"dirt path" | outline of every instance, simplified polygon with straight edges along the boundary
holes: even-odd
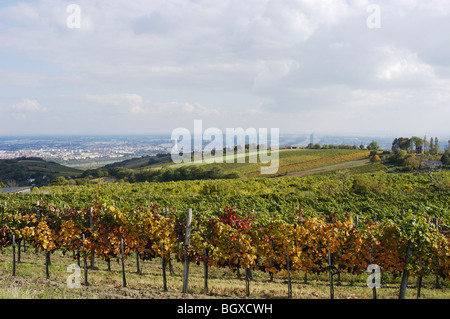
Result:
[[[358,159],[360,160],[355,160],[341,163],[328,166],[324,167],[315,168],[297,172],[292,172],[284,176],[300,176],[307,175],[324,172],[331,171],[356,167],[362,166],[370,164],[370,160],[368,159]]]

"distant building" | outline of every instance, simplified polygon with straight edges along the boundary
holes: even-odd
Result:
[[[311,133],[310,138],[310,143],[313,144],[314,144],[314,133],[315,132]]]
[[[31,187],[10,187],[8,188],[0,188],[0,192],[3,194],[29,194],[31,191]]]

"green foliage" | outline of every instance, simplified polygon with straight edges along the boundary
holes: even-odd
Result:
[[[411,170],[419,169],[420,168],[420,164],[422,160],[422,159],[413,155],[410,155],[405,158],[403,162],[403,165],[406,169]]]
[[[238,178],[239,176],[234,173],[226,173],[222,167],[214,166],[208,168],[198,165],[187,165],[177,168],[146,169],[144,170],[134,170],[121,167],[113,167],[108,170],[108,176],[114,177],[117,179],[134,183],[135,182],[167,182],[171,181],[194,180],[221,179],[227,179]]]
[[[374,140],[367,146],[368,151],[369,150],[378,150],[379,148],[378,142]]]
[[[74,186],[53,187],[49,190],[52,195],[45,194],[35,195],[0,195],[0,202],[6,202],[32,210],[36,202],[42,199],[59,206],[63,203],[83,210],[95,197],[101,197],[106,203],[116,203],[120,209],[134,210],[139,206],[145,206],[152,202],[163,207],[169,207],[171,211],[181,215],[190,207],[199,214],[214,215],[220,207],[236,205],[246,214],[254,210],[258,216],[280,216],[287,220],[292,219],[295,208],[302,207],[305,216],[317,216],[335,213],[341,215],[347,213],[370,219],[377,215],[378,220],[385,218],[399,218],[403,210],[422,210],[429,214],[443,219],[450,224],[450,171],[438,171],[431,174],[424,173],[387,174],[382,171],[375,173],[354,173],[351,169],[342,175],[332,174],[276,178],[263,178],[204,180],[189,180],[173,182],[156,182],[93,184]],[[382,164],[371,164],[376,166]]]
[[[448,150],[446,150],[442,156],[441,159],[440,159],[443,164],[447,166],[450,166],[450,151]]]
[[[402,165],[407,156],[408,155],[406,150],[402,150],[398,151],[389,157],[389,162],[393,164],[400,165]]]
[[[12,183],[18,186],[28,186],[32,184],[39,186],[47,185],[50,181],[59,176],[70,177],[76,177],[81,175],[82,171],[52,162],[46,161],[40,158],[23,158],[4,160],[0,160],[0,181],[6,184],[10,184]],[[29,180],[34,180],[30,184]]]
[[[383,185],[375,182],[373,180],[366,177],[360,177],[358,176],[353,179],[351,190],[354,193],[359,195],[378,194],[378,195],[384,192],[384,188],[385,189]]]
[[[60,176],[58,177],[56,177],[50,184],[50,185],[57,186],[64,186],[69,184],[68,179],[67,181],[64,177]]]
[[[392,144],[392,148],[391,148],[394,153],[398,152],[400,150],[407,150],[411,147],[412,143],[412,140],[408,138],[398,137],[400,138],[395,138]]]
[[[376,154],[370,157],[370,161],[373,163],[381,162],[381,158]]]

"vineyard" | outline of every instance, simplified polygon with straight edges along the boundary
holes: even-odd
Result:
[[[48,194],[40,194],[2,197],[0,209],[0,249],[13,250],[12,273],[16,272],[16,256],[26,242],[35,251],[44,252],[46,269],[45,277],[49,278],[52,255],[59,251],[68,256],[84,270],[84,284],[88,283],[88,261],[93,265],[96,259],[104,260],[110,270],[112,261],[121,261],[123,287],[127,285],[124,261],[133,257],[139,273],[140,261],[161,261],[163,291],[168,291],[166,269],[171,272],[175,264],[183,263],[183,292],[188,292],[189,263],[204,267],[204,291],[208,293],[208,274],[211,269],[225,269],[235,272],[243,271],[245,278],[245,296],[251,296],[251,279],[255,273],[266,274],[272,281],[275,275],[287,278],[287,297],[292,297],[292,276],[301,274],[306,279],[320,274],[329,276],[330,298],[334,296],[333,285],[340,276],[367,276],[367,267],[372,264],[378,265],[384,275],[402,278],[399,295],[404,297],[408,277],[415,277],[419,292],[423,278],[434,278],[437,286],[441,286],[450,276],[450,240],[448,212],[449,202],[449,173],[444,172],[427,175],[343,174],[275,179],[255,179],[224,181],[194,181],[164,183],[120,184],[53,188]]]
[[[308,149],[292,150],[282,149],[278,151],[279,163],[279,168],[275,175],[285,175],[289,173],[303,171],[309,169],[322,167],[335,164],[367,158],[370,152],[366,151],[349,149],[312,150]],[[251,163],[249,159],[250,154],[246,153],[243,157],[245,158],[245,162],[241,163],[237,162],[235,158],[233,163],[226,163],[226,156],[224,156],[223,163],[218,163],[208,164],[203,161],[198,163],[197,162],[177,164],[157,164],[150,167],[152,168],[170,168],[196,166],[202,166],[206,169],[214,167],[218,167],[222,169],[227,173],[236,172],[242,177],[251,178],[265,176],[261,174],[261,167],[266,166],[259,161],[256,163]],[[232,156],[237,157],[237,155]]]

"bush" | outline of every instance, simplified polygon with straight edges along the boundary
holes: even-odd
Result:
[[[58,177],[56,177],[51,183],[52,186],[64,186],[69,184],[69,183],[64,177],[60,176]]]
[[[389,162],[393,164],[402,165],[407,156],[408,155],[406,150],[401,150],[389,157]]]
[[[378,162],[381,162],[381,158],[377,155],[373,155],[375,156],[370,157],[370,162],[374,163]]]
[[[408,156],[403,162],[403,166],[409,170],[419,169],[420,168],[420,164],[422,160],[422,159],[417,157],[413,155],[414,156]]]
[[[353,193],[361,195],[366,195],[371,193],[376,194],[380,194],[384,192],[384,185],[375,182],[367,178],[361,177],[357,177],[353,179],[351,190]]]

